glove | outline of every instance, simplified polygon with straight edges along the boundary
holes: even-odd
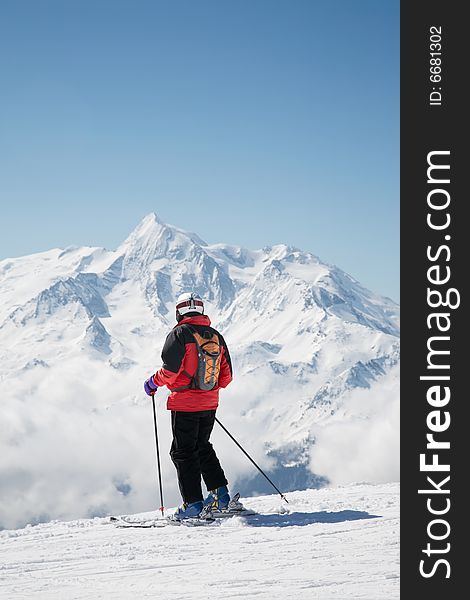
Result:
[[[144,382],[144,389],[147,395],[152,396],[157,392],[158,386],[154,383],[153,374],[149,379]]]

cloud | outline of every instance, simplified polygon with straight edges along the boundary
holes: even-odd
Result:
[[[361,481],[373,483],[399,481],[399,396],[397,391],[398,367],[395,367],[387,376],[380,379],[369,389],[356,389],[347,396],[341,409],[332,419],[323,424],[316,425],[312,431],[315,438],[315,443],[311,450],[310,470],[316,474],[325,476],[333,484],[344,484]]]
[[[80,517],[130,513],[156,510],[160,505],[152,407],[151,401],[143,392],[142,383],[147,374],[146,367],[133,367],[121,372],[106,366],[84,354],[79,357],[63,358],[61,364],[45,368],[40,365],[21,373],[21,378],[9,377],[0,382],[0,394],[2,398],[2,419],[0,425],[0,528],[14,528],[51,519],[72,519]],[[240,381],[221,393],[221,407],[217,416],[262,466],[267,467],[270,463],[259,440],[260,424],[256,417],[240,419],[239,412],[242,406],[250,404],[249,382]],[[175,469],[169,456],[171,441],[170,412],[166,410],[167,390],[160,389],[156,398],[160,452],[165,505],[169,507],[181,504]],[[254,469],[226,434],[216,424],[212,441],[231,484]],[[258,393],[264,394],[264,386],[260,386]]]
[[[155,510],[160,506],[156,460],[152,405],[141,389],[143,380],[151,370],[148,365],[132,366],[122,371],[103,366],[102,362],[84,354],[78,359],[74,356],[48,368],[38,365],[22,373],[20,378],[8,377],[0,382],[0,394],[2,398],[2,420],[0,424],[0,527],[11,528],[51,519],[66,519],[109,514],[122,514]],[[315,474],[325,476],[334,484],[362,481],[379,482],[399,480],[399,416],[397,390],[398,369],[394,369],[368,390],[361,389],[351,392],[334,417],[326,413],[325,420],[312,427],[315,443],[311,450],[310,468]],[[300,381],[293,387],[292,379],[273,374],[270,368],[261,366],[250,373],[241,374],[227,390],[221,391],[218,418],[265,471],[275,466],[275,461],[267,455],[266,441],[281,445],[294,441],[308,430],[308,421],[300,423],[301,398],[307,390]],[[171,442],[170,412],[166,410],[167,390],[158,390],[157,411],[164,498],[167,508],[181,503],[175,469],[168,454]],[[223,430],[216,424],[212,438],[213,443],[233,490],[237,484],[256,475],[256,470]]]

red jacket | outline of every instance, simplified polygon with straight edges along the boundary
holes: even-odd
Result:
[[[167,336],[162,352],[163,367],[155,373],[153,377],[155,384],[159,386],[166,386],[171,390],[167,403],[167,409],[176,411],[191,412],[206,410],[215,410],[218,406],[219,388],[225,388],[232,380],[232,367],[229,352],[225,341],[220,333],[210,327],[211,323],[209,317],[204,315],[187,317],[180,321]],[[201,333],[208,329],[219,336],[221,351],[220,373],[217,386],[213,389],[208,391],[196,389],[187,389],[179,391],[171,391],[176,388],[188,385],[191,381],[185,372],[192,376],[195,374],[198,362],[196,344],[194,339],[188,327],[183,327],[186,323]]]

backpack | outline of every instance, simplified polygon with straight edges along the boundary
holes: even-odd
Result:
[[[200,334],[193,328],[186,324],[187,328],[191,333],[195,341],[198,357],[198,362],[195,374],[192,376],[185,371],[182,372],[191,379],[191,383],[186,386],[180,386],[172,391],[179,391],[185,389],[198,389],[206,391],[212,390],[217,385],[219,376],[221,359],[221,347],[218,335],[207,330]]]

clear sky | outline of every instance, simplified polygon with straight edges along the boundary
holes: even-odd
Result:
[[[370,289],[399,301],[399,1],[395,0],[4,0],[0,1],[0,259],[73,244],[116,247],[145,214],[154,211],[164,221],[195,232],[209,243],[224,242],[255,248],[282,242],[298,246],[347,271]]]

